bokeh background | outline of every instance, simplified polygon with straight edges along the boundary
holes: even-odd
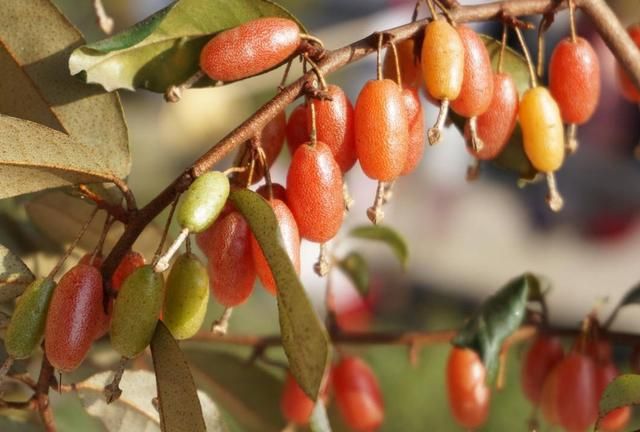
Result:
[[[616,89],[613,58],[586,18],[578,13],[578,31],[593,43],[602,65],[602,92],[599,107],[591,122],[579,129],[580,150],[568,159],[556,178],[566,203],[563,212],[554,215],[545,205],[546,184],[541,183],[518,188],[516,175],[483,164],[480,179],[469,184],[464,177],[471,160],[459,132],[449,127],[442,143],[427,148],[419,169],[397,182],[392,202],[385,208],[386,222],[406,237],[411,255],[405,272],[385,247],[339,239],[338,256],[354,249],[366,255],[372,272],[370,294],[363,301],[346,278],[336,271],[331,276],[341,325],[356,330],[435,330],[459,327],[477,304],[513,277],[529,270],[545,277],[553,288],[547,298],[552,324],[574,326],[595,307],[604,320],[625,292],[640,280],[640,223],[640,163],[633,156],[640,137],[640,114],[638,107],[623,100]],[[133,164],[130,184],[140,204],[150,200],[192,161],[273,96],[283,71],[277,71],[222,88],[187,91],[179,104],[166,104],[160,94],[121,92],[129,127]],[[448,346],[424,347],[413,365],[405,347],[373,346],[369,348],[344,347],[345,352],[365,357],[380,379],[387,411],[382,431],[458,431],[447,408],[444,374]],[[282,0],[283,4],[331,49],[339,47],[377,31],[409,22],[414,5],[410,0]],[[532,409],[520,392],[519,362],[524,346],[511,349],[506,389],[494,392],[490,419],[483,431],[525,431]],[[234,312],[230,332],[273,335],[278,330],[275,300],[257,285],[249,302]],[[169,3],[161,0],[104,0],[105,8],[115,18],[116,31],[126,28]],[[100,431],[104,427],[84,413],[75,395],[55,397],[55,413],[62,431]],[[346,177],[356,203],[342,230],[368,222],[364,212],[373,200],[376,185],[356,166]],[[375,55],[328,76],[328,80],[343,87],[353,102],[364,82],[375,77]],[[83,32],[89,42],[102,38],[89,1],[55,0],[62,10]],[[314,275],[312,267],[317,255],[317,245],[304,243],[302,280],[322,314],[326,281]],[[101,366],[113,364],[113,356],[105,341],[94,350],[88,367],[64,379],[65,383],[84,378]],[[278,380],[262,385],[238,375],[234,384],[248,394],[279,395]],[[625,24],[640,20],[638,0],[617,0],[609,2]],[[561,12],[547,34],[547,58],[556,42],[568,34],[568,15]],[[214,393],[221,389],[206,377],[216,376],[217,364],[204,361],[197,364],[198,383]],[[627,331],[638,331],[637,307],[625,308],[612,328]],[[271,172],[275,181],[284,183],[289,159],[286,148]],[[0,430],[39,430],[37,426],[28,426],[0,416]],[[498,37],[502,26],[492,23],[477,25],[476,30]],[[438,109],[424,101],[427,124],[433,124]],[[21,243],[8,234],[13,228],[0,225],[0,241]],[[629,348],[616,347],[616,355],[624,370]],[[329,410],[336,430],[345,430],[333,408]],[[527,32],[530,49],[536,52],[535,31]],[[243,430],[240,423],[227,416],[230,430]],[[221,311],[212,303],[207,326]],[[188,352],[205,349],[186,342],[183,346]],[[283,375],[278,368],[266,368],[275,378]],[[268,352],[275,359],[284,359],[277,349]],[[210,350],[230,350],[221,346],[209,346]],[[143,359],[135,367],[149,367]],[[250,352],[231,350],[246,357]]]

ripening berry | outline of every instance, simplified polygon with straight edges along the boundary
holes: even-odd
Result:
[[[540,403],[544,383],[546,378],[564,356],[564,351],[561,342],[556,338],[543,335],[539,335],[535,340],[526,353],[522,363],[521,376],[521,382],[524,393],[528,400],[536,406]]]
[[[271,186],[271,193],[274,199],[280,200],[286,204],[287,202],[287,195],[285,187],[277,183],[273,183]],[[267,200],[271,199],[270,198],[269,186],[266,184],[257,189],[256,192],[257,193]]]
[[[287,373],[280,403],[281,411],[285,419],[293,424],[302,426],[308,424],[311,415],[315,404],[302,390],[291,373]]]
[[[300,271],[300,238],[298,228],[294,216],[284,202],[278,199],[274,199],[269,202],[277,219],[283,245],[298,275]],[[259,244],[253,235],[251,235],[251,249],[256,272],[266,290],[275,295],[277,292],[277,286],[269,265],[263,253]]]
[[[88,253],[84,255],[83,255],[79,261],[77,262],[80,264],[92,265],[98,269],[100,269],[102,265],[103,258],[102,255],[98,254],[94,255],[93,253]]]
[[[326,100],[312,99],[310,103],[314,105],[316,118],[316,128],[317,140],[327,145],[330,149],[342,173],[346,173],[355,163],[357,158],[355,146],[354,111],[351,102],[341,88],[335,85],[328,85],[327,92],[331,100]],[[307,118],[307,129],[311,131],[311,110],[306,108]]]
[[[494,90],[492,99],[488,109],[482,114],[477,117],[477,134],[479,138],[483,143],[483,147],[479,151],[475,151],[472,146],[467,147],[474,157],[481,160],[490,160],[496,158],[502,151],[509,141],[515,127],[518,113],[518,93],[514,82],[509,74],[501,73],[497,73],[493,75],[494,84],[493,86]],[[465,136],[470,137],[468,122],[465,128]]]
[[[38,278],[31,283],[25,290],[18,300],[5,334],[4,338],[5,348],[8,355],[15,359],[22,359],[30,357],[34,351],[40,344],[44,335],[48,309],[56,284],[51,278]]]
[[[274,164],[284,145],[286,134],[286,116],[284,112],[280,112],[262,129],[260,137],[261,139],[261,145],[266,157],[268,168]],[[247,167],[246,171],[237,173],[235,179],[235,183],[244,186],[248,184],[249,172],[249,167],[252,155],[251,146],[251,142],[247,141],[241,148],[238,154],[239,156],[234,163],[234,166]],[[257,184],[264,176],[264,168],[259,159],[256,159],[252,177],[251,184]]]
[[[595,422],[598,416],[597,392],[594,363],[590,357],[577,352],[573,352],[560,361],[556,367],[558,382],[555,397],[555,402],[559,424],[568,431],[573,432],[586,431],[589,426]]]
[[[475,429],[479,427],[486,421],[489,412],[490,396],[490,391],[486,383],[486,370],[481,360],[475,351],[465,348],[453,347],[448,359],[446,375],[449,404],[453,417],[462,426],[468,429]]]
[[[202,232],[196,235],[196,242],[198,246],[207,258],[212,254],[210,249],[212,242],[212,234],[214,233],[215,229],[214,230],[215,223],[208,228]],[[225,205],[219,215],[217,219],[221,219],[236,209],[231,202],[227,201]]]
[[[339,167],[335,161],[330,149],[323,142],[317,142],[314,146],[307,144],[301,145],[294,154],[288,171],[286,184],[288,204],[298,226],[300,236],[314,242],[323,243],[334,237],[342,224],[344,207],[342,175]]]
[[[225,307],[234,307],[244,302],[251,295],[256,276],[255,268],[251,252],[250,236],[251,232],[244,218],[236,211],[232,211],[224,217],[217,220],[213,227],[208,248],[210,286],[212,293],[217,301]]]
[[[600,67],[598,58],[590,43],[585,38],[577,37],[575,43],[569,37],[558,43],[554,49],[549,64],[549,90],[559,106],[562,118],[565,123],[576,124],[582,124],[589,120],[596,108],[600,94]]]
[[[224,173],[217,171],[205,173],[195,180],[184,194],[181,204],[177,212],[177,220],[181,227],[185,228],[194,233],[199,233],[209,227],[218,216],[224,206],[230,191],[229,181],[227,177]]]
[[[425,143],[424,137],[425,135],[424,112],[419,97],[418,89],[414,87],[405,87],[402,91],[402,96],[406,111],[409,129],[409,136],[407,154],[402,171],[399,175],[406,175],[414,171],[420,162],[423,156]]]
[[[420,87],[423,82],[422,72],[420,65],[420,61],[415,54],[415,43],[414,39],[406,39],[395,46],[398,53],[398,59],[400,71],[401,83],[403,88],[408,87]],[[383,77],[391,80],[398,83],[395,58],[392,48],[386,50],[383,66]]]
[[[364,172],[368,177],[381,181],[390,181],[399,176],[403,169],[407,157],[409,137],[409,129],[406,110],[401,90],[394,81],[386,79],[381,80],[371,80],[367,82],[361,91],[356,102],[355,115],[356,148],[358,159]]]
[[[557,396],[558,388],[561,384],[558,378],[558,368],[554,367],[546,377],[543,384],[540,399],[540,410],[542,413],[545,420],[551,425],[555,426],[560,424],[557,406]]]
[[[295,107],[290,115],[286,125],[286,135],[287,145],[290,153],[292,156],[300,145],[309,141],[309,131],[307,123],[307,109],[304,103]]]
[[[457,30],[464,47],[464,68],[462,84],[459,95],[451,103],[451,109],[460,115],[469,118],[478,116],[482,114],[488,109],[491,102],[494,90],[493,88],[494,82],[492,69],[489,54],[482,40],[475,31],[468,27],[463,25],[458,25]]]
[[[434,98],[438,100],[446,99],[451,101],[457,98],[460,93],[462,87],[465,59],[465,49],[457,30],[444,20],[440,19],[430,22],[425,29],[425,35],[422,47],[421,60],[422,72],[428,93]]]
[[[300,29],[294,21],[284,18],[266,17],[252,20],[231,29],[218,33],[204,46],[200,54],[200,67],[212,80],[225,82],[238,80],[255,75],[268,70],[287,60],[297,49],[300,43]]]
[[[640,90],[631,80],[628,74],[618,62],[616,68],[618,82],[623,96],[631,102],[638,103],[640,102]],[[640,24],[634,24],[627,28],[627,30],[631,38],[640,49]]]
[[[352,429],[359,432],[366,432],[373,431],[380,427],[384,419],[384,404],[378,382],[372,370],[363,360],[355,357],[343,357],[332,369],[332,382],[335,393],[336,403],[345,422]]]
[[[519,105],[519,118],[523,136],[523,145],[528,158],[536,169],[542,172],[549,173],[553,172],[560,168],[564,160],[565,153],[564,132],[562,120],[558,106],[548,90],[540,86],[529,89],[525,92]]]
[[[600,420],[598,430],[604,432],[617,432],[625,429],[631,417],[631,407],[625,406],[614,410]],[[608,384],[612,381],[619,375],[619,371],[613,362],[610,360],[602,364],[596,364],[595,369],[596,393],[596,404],[598,404]]]
[[[174,338],[179,340],[190,338],[200,329],[205,317],[209,296],[209,279],[206,267],[193,254],[183,254],[177,258],[172,267],[167,278],[162,320],[170,331]]]
[[[78,264],[62,276],[52,296],[47,317],[45,333],[45,351],[50,362],[56,369],[67,372],[76,369],[84,359],[94,339],[100,316],[99,312],[103,305],[103,287],[101,274],[95,267],[83,264]]]
[[[164,280],[162,274],[154,272],[152,265],[144,265],[133,272],[124,282],[114,303],[113,316],[110,331],[111,344],[116,351],[125,358],[132,358],[142,353],[149,344],[153,336],[159,315],[162,308],[164,296]]]

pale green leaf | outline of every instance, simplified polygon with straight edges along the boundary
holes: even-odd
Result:
[[[390,227],[381,225],[364,225],[355,228],[350,231],[349,235],[356,238],[377,241],[381,242],[387,245],[398,259],[402,266],[406,268],[407,263],[409,256],[408,247],[404,238],[396,231]]]
[[[0,245],[0,303],[12,300],[21,295],[24,290],[35,278],[35,277],[26,265],[22,261],[21,259],[4,246]]]
[[[367,296],[369,289],[369,269],[366,261],[362,255],[356,252],[351,252],[346,256],[338,261],[338,267],[344,274],[348,276],[361,296]]]
[[[610,412],[621,407],[633,405],[640,405],[640,375],[634,374],[622,374],[614,379],[606,388],[599,402],[599,417],[598,422]],[[596,431],[598,429],[596,423]]]

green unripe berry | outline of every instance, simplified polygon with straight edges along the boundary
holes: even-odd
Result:
[[[111,343],[114,349],[126,358],[133,358],[142,352],[149,344],[153,336],[164,298],[164,281],[162,275],[154,272],[152,265],[145,265],[134,271],[124,282],[115,301],[110,331]]]
[[[209,280],[207,269],[193,254],[183,254],[175,261],[167,279],[167,285],[163,313],[163,321],[176,339],[187,339],[194,335],[200,328],[204,320],[209,296]]]
[[[229,180],[225,174],[218,171],[214,171],[202,175],[196,179],[185,193],[180,207],[177,213],[177,218],[180,225],[185,228],[194,233],[198,233],[209,227],[215,220],[223,208],[229,194],[230,188]]]
[[[54,289],[56,285],[52,279],[48,278],[38,278],[28,286],[18,301],[5,335],[5,347],[8,354],[15,359],[22,359],[30,357],[35,349],[39,346],[44,335],[47,313]]]

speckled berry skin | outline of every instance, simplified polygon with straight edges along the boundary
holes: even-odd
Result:
[[[228,178],[224,173],[217,171],[205,173],[195,180],[184,194],[179,208],[177,212],[177,220],[181,227],[186,228],[193,233],[199,233],[209,227],[218,216],[224,206],[230,191],[230,186]]]
[[[15,359],[24,359],[30,357],[35,350],[40,344],[44,335],[48,309],[56,284],[52,279],[46,278],[38,278],[29,285],[18,300],[5,334],[4,338],[5,348],[8,354]]]
[[[537,170],[548,173],[553,172],[561,167],[565,156],[564,129],[558,105],[546,88],[539,86],[526,91],[521,100],[519,108],[519,119],[523,134],[523,144],[527,157]]]
[[[307,109],[306,104],[303,103],[295,107],[288,118],[286,126],[286,135],[287,145],[290,153],[292,156],[300,145],[309,141],[309,130],[307,124]]]
[[[198,259],[195,255],[183,254],[175,260],[167,278],[166,289],[162,318],[165,324],[177,340],[187,339],[195,335],[200,328],[205,318],[209,296],[209,279],[207,269]]]
[[[585,38],[577,37],[574,43],[569,37],[558,43],[554,49],[549,64],[549,90],[559,106],[564,123],[582,124],[588,121],[595,111],[599,100],[601,81],[599,60],[590,43]]]
[[[482,40],[475,31],[464,25],[458,25],[457,30],[464,47],[464,67],[462,85],[458,96],[451,103],[451,109],[458,114],[465,117],[477,117],[486,111],[489,107],[493,95],[494,89],[493,71],[491,65],[489,54]]]
[[[631,80],[626,72],[618,62],[616,65],[616,73],[618,80],[619,86],[623,96],[629,101],[635,103],[640,103],[640,90]],[[635,24],[628,27],[628,32],[631,38],[640,49],[640,24]]]
[[[45,332],[45,351],[50,362],[57,369],[64,372],[71,372],[80,365],[90,348],[100,321],[100,309],[103,303],[103,287],[101,274],[95,267],[83,264],[78,264],[62,276],[53,294],[47,316]]]
[[[274,199],[269,201],[277,220],[284,247],[297,273],[300,273],[300,240],[299,231],[294,217],[290,210],[284,202],[278,199]],[[274,295],[277,293],[277,286],[269,265],[255,237],[251,234],[251,249],[257,274],[266,290]]]
[[[359,94],[355,108],[355,127],[357,156],[363,171],[370,178],[381,181],[391,181],[398,177],[403,169],[407,158],[409,137],[409,127],[406,109],[401,90],[394,81],[386,79],[381,80],[371,80],[367,82]]]
[[[300,29],[294,21],[284,18],[266,17],[252,20],[241,25],[222,32],[214,36],[203,48],[200,55],[200,68],[213,80],[226,82],[238,80],[252,76],[273,68],[294,54],[300,43]]]
[[[519,105],[517,89],[513,80],[510,75],[503,73],[496,73],[493,78],[494,82],[494,90],[492,99],[488,109],[482,114],[477,117],[477,133],[484,145],[479,151],[475,151],[472,146],[468,146],[468,150],[476,158],[482,160],[491,160],[495,158],[500,154],[507,144],[514,131],[518,115],[518,109]],[[467,124],[465,128],[465,135],[468,139],[470,135]]]
[[[111,323],[110,335],[112,347],[124,357],[129,358],[135,357],[144,351],[151,341],[163,303],[165,290],[164,281],[162,274],[154,272],[152,265],[145,265],[135,270],[124,282],[114,304],[113,317]]]
[[[271,193],[274,199],[278,199],[286,204],[287,202],[287,195],[286,190],[284,186],[278,183],[273,183],[271,186]],[[268,201],[270,198],[269,186],[266,184],[259,187],[259,188],[255,191]]]
[[[402,96],[405,106],[407,115],[409,130],[409,136],[407,154],[403,168],[400,174],[407,175],[414,171],[420,163],[424,152],[425,142],[425,134],[424,113],[419,96],[418,89],[414,87],[405,87],[402,92]]]
[[[461,91],[463,79],[465,50],[461,39],[455,28],[444,20],[435,20],[426,26],[421,58],[422,71],[426,88],[430,96],[438,100],[447,99],[451,101],[457,98]]]
[[[330,149],[343,174],[353,167],[357,159],[355,146],[354,111],[351,103],[347,96],[341,88],[335,85],[329,85],[327,88],[328,97],[332,100],[324,100],[312,99],[311,103],[315,107],[317,140],[326,144]],[[307,130],[311,130],[311,110],[306,108],[307,118]]]
[[[209,265],[210,287],[215,299],[225,307],[233,307],[244,303],[252,292],[256,277],[256,273],[251,251],[250,237],[251,233],[246,221],[239,212],[233,211],[215,222],[209,241],[208,251]]]
[[[300,236],[314,242],[322,243],[328,241],[336,235],[342,223],[344,210],[343,189],[342,176],[339,167],[333,157],[331,150],[323,142],[318,142],[313,146],[306,144],[301,145],[294,154],[288,171],[286,184],[288,204],[298,226]]]

